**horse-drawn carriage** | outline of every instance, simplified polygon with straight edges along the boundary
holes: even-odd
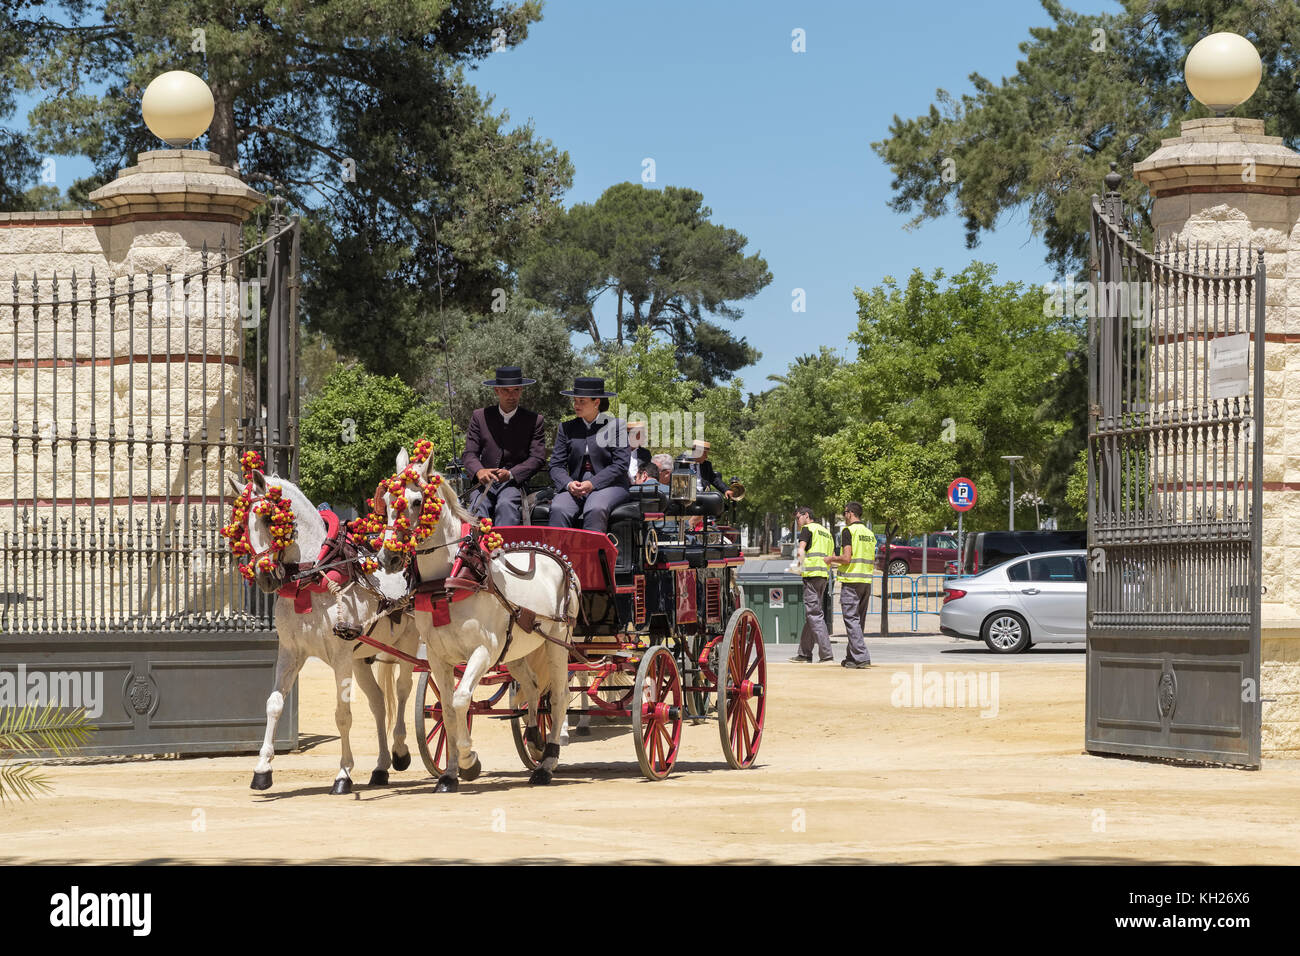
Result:
[[[272,731],[297,670],[309,654],[329,660],[342,689],[351,664],[376,716],[383,751],[370,783],[386,784],[389,769],[407,766],[402,709],[413,673],[419,675],[414,722],[420,753],[440,792],[457,790],[459,779],[473,780],[482,768],[469,740],[474,716],[511,720],[517,749],[533,783],[549,783],[568,716],[630,722],[639,766],[650,779],[664,779],[676,763],[683,723],[717,720],[723,756],[736,769],[752,766],[761,742],[766,708],[766,661],[758,619],[743,606],[734,575],[742,560],[736,530],[719,523],[728,499],[711,491],[671,497],[656,483],[633,487],[631,501],[612,510],[609,533],[546,527],[548,505],[534,507],[530,525],[495,529],[465,512],[453,487],[429,467],[432,443],[421,441],[414,456],[400,452],[396,473],[377,488],[370,513],[344,529],[316,512],[296,485],[261,472],[258,455],[244,456],[245,479],[230,478],[238,496],[226,534],[236,555],[250,556],[240,571],[262,590],[291,599],[276,606],[281,648],[275,688],[268,702],[268,730],[252,788],[271,786]],[[337,711],[344,752],[334,793],[351,790],[346,698]],[[382,743],[387,714],[397,717],[391,754]],[[389,664],[389,676],[377,683],[367,664]],[[343,656],[321,640],[351,648]]]
[[[646,778],[663,779],[676,762],[683,723],[716,720],[724,758],[735,769],[752,766],[760,744],[765,716],[766,666],[762,634],[754,612],[744,609],[735,576],[742,559],[736,530],[718,523],[728,502],[720,493],[702,491],[691,501],[674,501],[654,483],[632,487],[633,500],[612,510],[609,533],[545,527],[549,506],[540,503],[531,512],[535,525],[499,528],[508,555],[512,545],[539,545],[564,554],[576,573],[582,590],[568,668],[572,695],[587,706],[570,706],[568,716],[630,721],[637,759]],[[556,734],[542,702],[537,738],[527,739],[523,712],[514,706],[509,690],[513,682],[508,665],[498,665],[479,682],[486,695],[471,703],[470,715],[510,719],[519,756],[527,769],[534,769],[546,743]],[[440,700],[425,668],[416,690],[415,727],[421,756],[430,773],[439,777],[447,767],[447,737]]]

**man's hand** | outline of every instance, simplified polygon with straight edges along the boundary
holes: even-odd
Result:
[[[480,484],[487,485],[491,483],[493,479],[494,469],[483,468],[476,471],[475,478]]]
[[[503,468],[499,468],[495,469],[491,469],[493,479],[498,482],[510,480],[512,476],[510,470]]]
[[[729,489],[724,492],[724,496],[729,499],[733,499],[735,496],[734,491]]]
[[[577,486],[577,494],[582,497],[584,497],[591,493],[594,489],[594,484],[590,481],[582,481],[573,483]]]
[[[566,490],[575,498],[583,498],[587,492],[583,488],[590,489],[590,483],[581,481],[573,480],[568,483]]]

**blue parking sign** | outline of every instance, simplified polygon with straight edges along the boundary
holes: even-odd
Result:
[[[954,480],[948,488],[948,499],[950,504],[955,510],[963,512],[973,507],[977,499],[977,493],[975,483],[967,478],[961,477]]]

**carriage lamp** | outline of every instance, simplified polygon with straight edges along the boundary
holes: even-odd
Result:
[[[1185,64],[1185,79],[1189,90],[1197,100],[1220,116],[1249,99],[1260,84],[1262,69],[1261,59],[1254,45],[1244,37],[1231,32],[1218,32],[1205,37],[1195,44],[1188,55]]]
[[[171,147],[185,147],[207,130],[214,116],[214,100],[210,89],[201,78],[189,72],[176,70],[163,73],[150,82],[142,98],[141,107],[144,120],[150,130]]]
[[[670,476],[670,498],[677,502],[688,503],[695,500],[697,491],[695,466],[689,461],[684,459],[677,459]]]

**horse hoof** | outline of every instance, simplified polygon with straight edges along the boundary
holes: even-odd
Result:
[[[530,777],[530,784],[535,785],[547,785],[551,783],[552,779],[552,772],[540,766],[535,769]]]
[[[439,778],[435,789],[435,793],[453,793],[458,791],[458,786],[459,782],[457,778],[449,774],[444,774]]]
[[[367,786],[389,786],[389,774],[387,770],[381,770],[377,769],[372,772]]]
[[[411,753],[399,754],[394,751],[391,755],[392,768],[397,771],[404,771],[410,766],[411,760]]]
[[[341,777],[336,779],[332,788],[331,794],[336,795],[345,795],[352,792],[352,782],[350,777]]]
[[[268,770],[263,772],[254,772],[253,779],[251,785],[251,789],[260,791],[269,789],[272,784],[272,771]]]
[[[574,733],[578,736],[582,736],[586,737],[591,735],[591,730],[589,726],[583,725],[577,725],[574,730]]]
[[[481,774],[482,768],[481,762],[477,755],[475,755],[474,763],[468,768],[463,768],[459,770],[459,777],[467,781],[473,781]]]

